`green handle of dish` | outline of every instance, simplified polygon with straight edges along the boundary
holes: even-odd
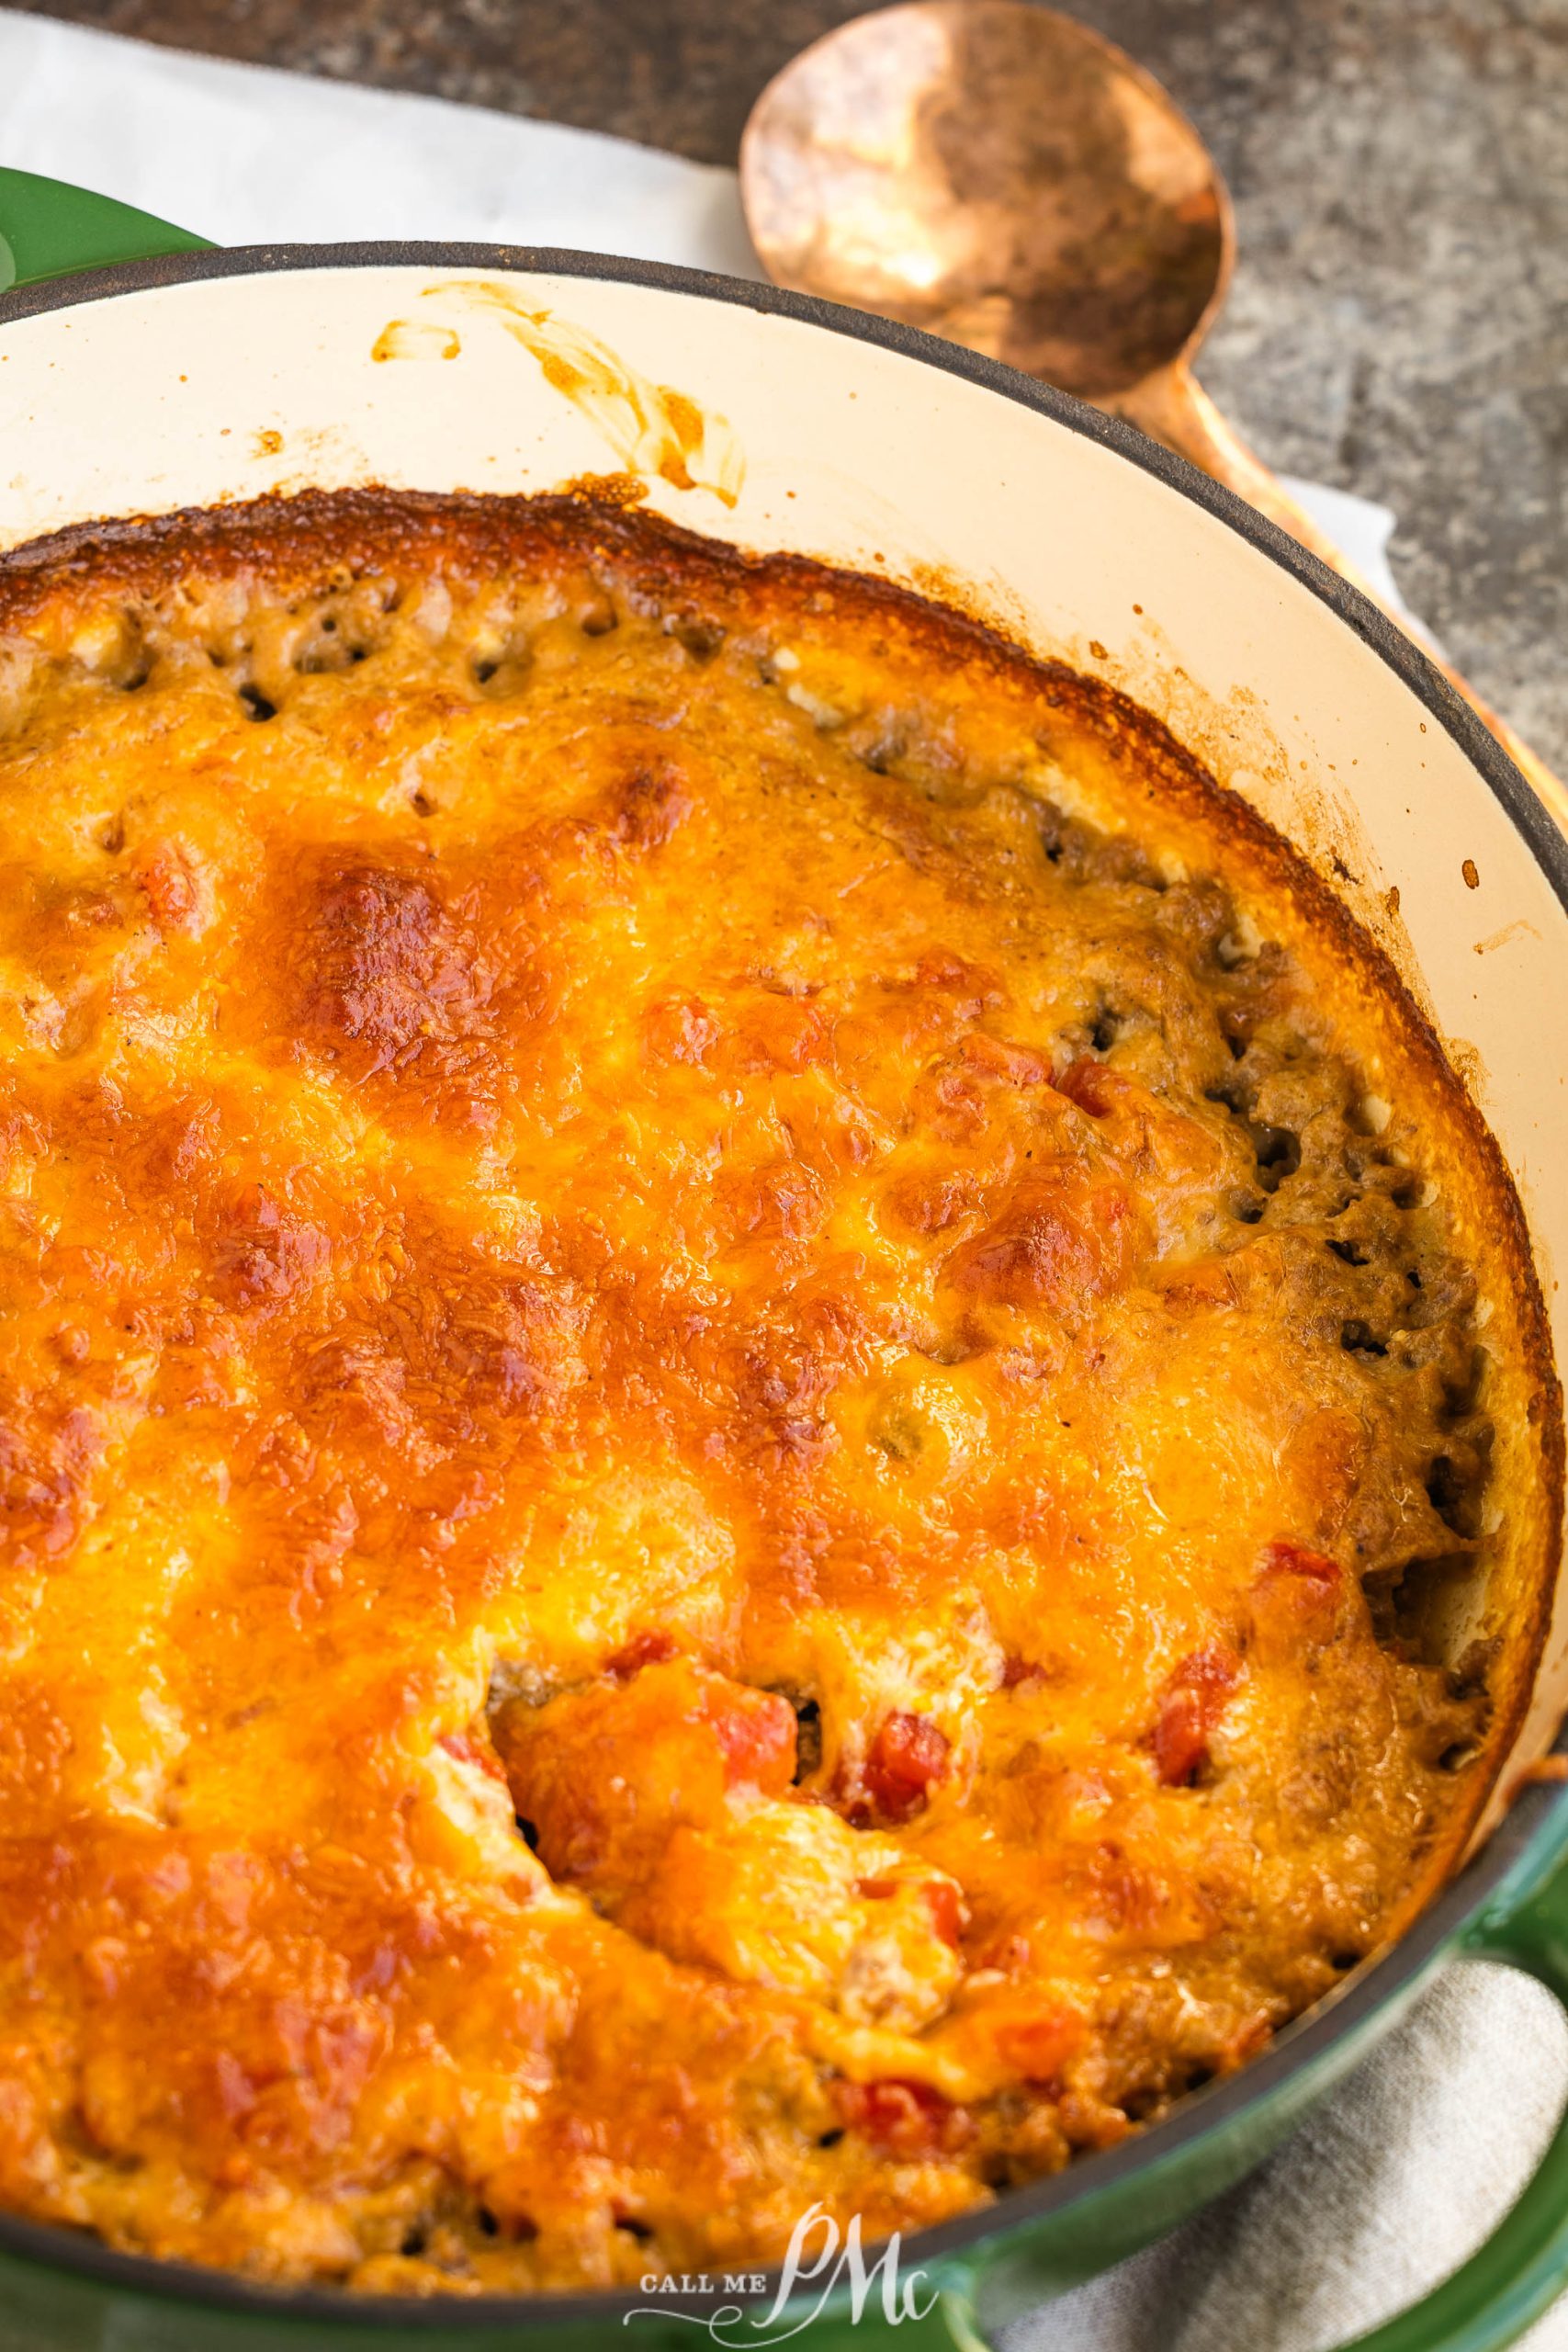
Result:
[[[1461,2266],[1416,2303],[1337,2352],[1503,2352],[1542,2315],[1568,2285],[1568,2118],[1565,2112],[1525,2190],[1488,2240]],[[1536,1976],[1568,2009],[1568,1827],[1566,1824],[1543,1855],[1524,1860],[1464,1932],[1458,1948],[1464,1955],[1500,1962]],[[947,2327],[959,2352],[991,2352],[975,2312],[975,2293],[983,2271],[983,2257],[967,2278],[951,2278],[942,2302]]]
[[[145,212],[73,185],[12,168],[0,167],[0,292],[97,266],[209,248],[210,242]]]

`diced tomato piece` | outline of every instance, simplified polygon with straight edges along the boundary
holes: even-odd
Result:
[[[882,1817],[891,1822],[906,1821],[928,1803],[931,1788],[946,1778],[950,1766],[950,1743],[938,1726],[923,1716],[902,1711],[891,1713],[881,1725],[866,1760],[863,1778],[867,1794]]]
[[[1331,1558],[1289,1539],[1279,1539],[1264,1546],[1259,1573],[1261,1577],[1289,1575],[1320,1589],[1337,1591],[1343,1575],[1338,1564]]]
[[[847,2127],[860,2132],[886,2153],[910,2161],[953,2148],[968,2137],[971,2127],[967,2114],[923,2082],[886,2077],[863,2086],[841,2080],[834,2086],[839,2107]]]
[[[1001,1039],[981,1031],[971,1031],[962,1041],[959,1051],[963,1061],[976,1071],[1021,1088],[1043,1084],[1050,1075],[1050,1058],[1032,1047]]]
[[[488,1738],[481,1739],[467,1730],[441,1736],[438,1745],[458,1762],[476,1768],[505,1786],[505,1774],[499,1758]]]
[[[960,1946],[965,1913],[959,1887],[944,1877],[916,1881],[935,1933],[954,1950]],[[857,1892],[865,1899],[881,1900],[891,1899],[911,1882],[890,1877],[874,1877],[857,1882]]]
[[[951,994],[959,1000],[959,1008],[972,1018],[1003,1001],[1003,992],[997,976],[986,967],[970,962],[947,949],[938,948],[925,952],[916,964],[915,987]]]
[[[1084,2045],[1085,2029],[1081,2018],[1067,2010],[1047,2011],[999,2020],[995,2036],[998,2053],[1025,2079],[1041,2085],[1057,2082],[1064,2065]]]
[[[1090,1057],[1083,1057],[1072,1063],[1055,1083],[1057,1091],[1065,1095],[1091,1117],[1106,1116],[1115,1106],[1119,1091],[1117,1076],[1101,1062]]]
[[[677,1645],[671,1636],[658,1632],[643,1632],[636,1635],[622,1648],[605,1661],[604,1672],[619,1681],[629,1679],[646,1666],[668,1660],[677,1655]]]
[[[727,1785],[750,1784],[779,1794],[791,1783],[796,1760],[797,1720],[792,1704],[780,1694],[759,1690],[748,1690],[710,1705],[709,1717],[724,1756]]]
[[[1321,1646],[1334,1633],[1345,1588],[1343,1573],[1334,1559],[1284,1538],[1266,1544],[1249,1599],[1253,1652],[1262,1662],[1270,1663],[1303,1655]]]
[[[1167,1786],[1188,1784],[1208,1756],[1208,1736],[1200,1693],[1180,1685],[1167,1694],[1152,1736],[1152,1747],[1160,1779]]]
[[[921,1892],[938,1937],[956,1951],[961,1943],[964,1914],[961,1894],[957,1887],[946,1880],[932,1879],[922,1883]]]
[[[1150,1741],[1160,1780],[1169,1786],[1188,1784],[1208,1758],[1210,1737],[1240,1676],[1241,1661],[1226,1645],[1210,1643],[1180,1662],[1169,1679]]]

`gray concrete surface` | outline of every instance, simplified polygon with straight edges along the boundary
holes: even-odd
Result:
[[[1568,773],[1568,0],[1077,0],[1077,13],[1129,48],[1173,89],[1213,145],[1237,199],[1242,257],[1230,303],[1204,356],[1207,387],[1273,464],[1382,499],[1402,517],[1393,560],[1406,596],[1446,640],[1459,665],[1560,770]],[[778,63],[855,7],[827,0],[50,0],[49,12],[154,40],[602,128],[709,161],[730,161],[750,101]]]

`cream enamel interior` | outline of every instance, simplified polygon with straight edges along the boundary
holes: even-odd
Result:
[[[964,378],[793,318],[687,293],[588,277],[383,265],[284,270],[202,280],[52,310],[0,329],[0,546],[95,517],[170,510],[305,488],[373,482],[429,490],[540,492],[588,474],[648,470],[650,503],[687,526],[762,549],[788,548],[903,579],[993,616],[1017,639],[1123,685],[1289,836],[1395,956],[1443,1036],[1506,1156],[1526,1205],[1560,1363],[1568,1360],[1568,1310],[1556,1279],[1568,1241],[1568,916],[1527,843],[1476,768],[1407,685],[1316,596],[1219,518],[1095,440]],[[1519,1754],[1545,1747],[1568,1701],[1568,1604],[1560,1583],[1551,1633]],[[703,436],[681,457],[661,427],[669,389],[698,405]]]

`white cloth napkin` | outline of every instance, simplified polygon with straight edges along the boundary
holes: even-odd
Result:
[[[599,135],[459,106],[202,59],[0,9],[0,163],[91,186],[224,243],[418,238],[558,244],[761,276],[746,238],[733,175]],[[1451,1968],[1334,2099],[1247,2183],[1156,2246],[1006,2331],[1005,2352],[1323,2352],[1413,2300],[1481,2243],[1524,2184],[1568,2094],[1568,2027],[1548,1994],[1508,1972],[1472,1963]],[[1340,491],[1293,481],[1295,493],[1387,594],[1396,594],[1384,553],[1393,514]],[[1527,2338],[1530,2352],[1568,2352],[1568,2301]]]

